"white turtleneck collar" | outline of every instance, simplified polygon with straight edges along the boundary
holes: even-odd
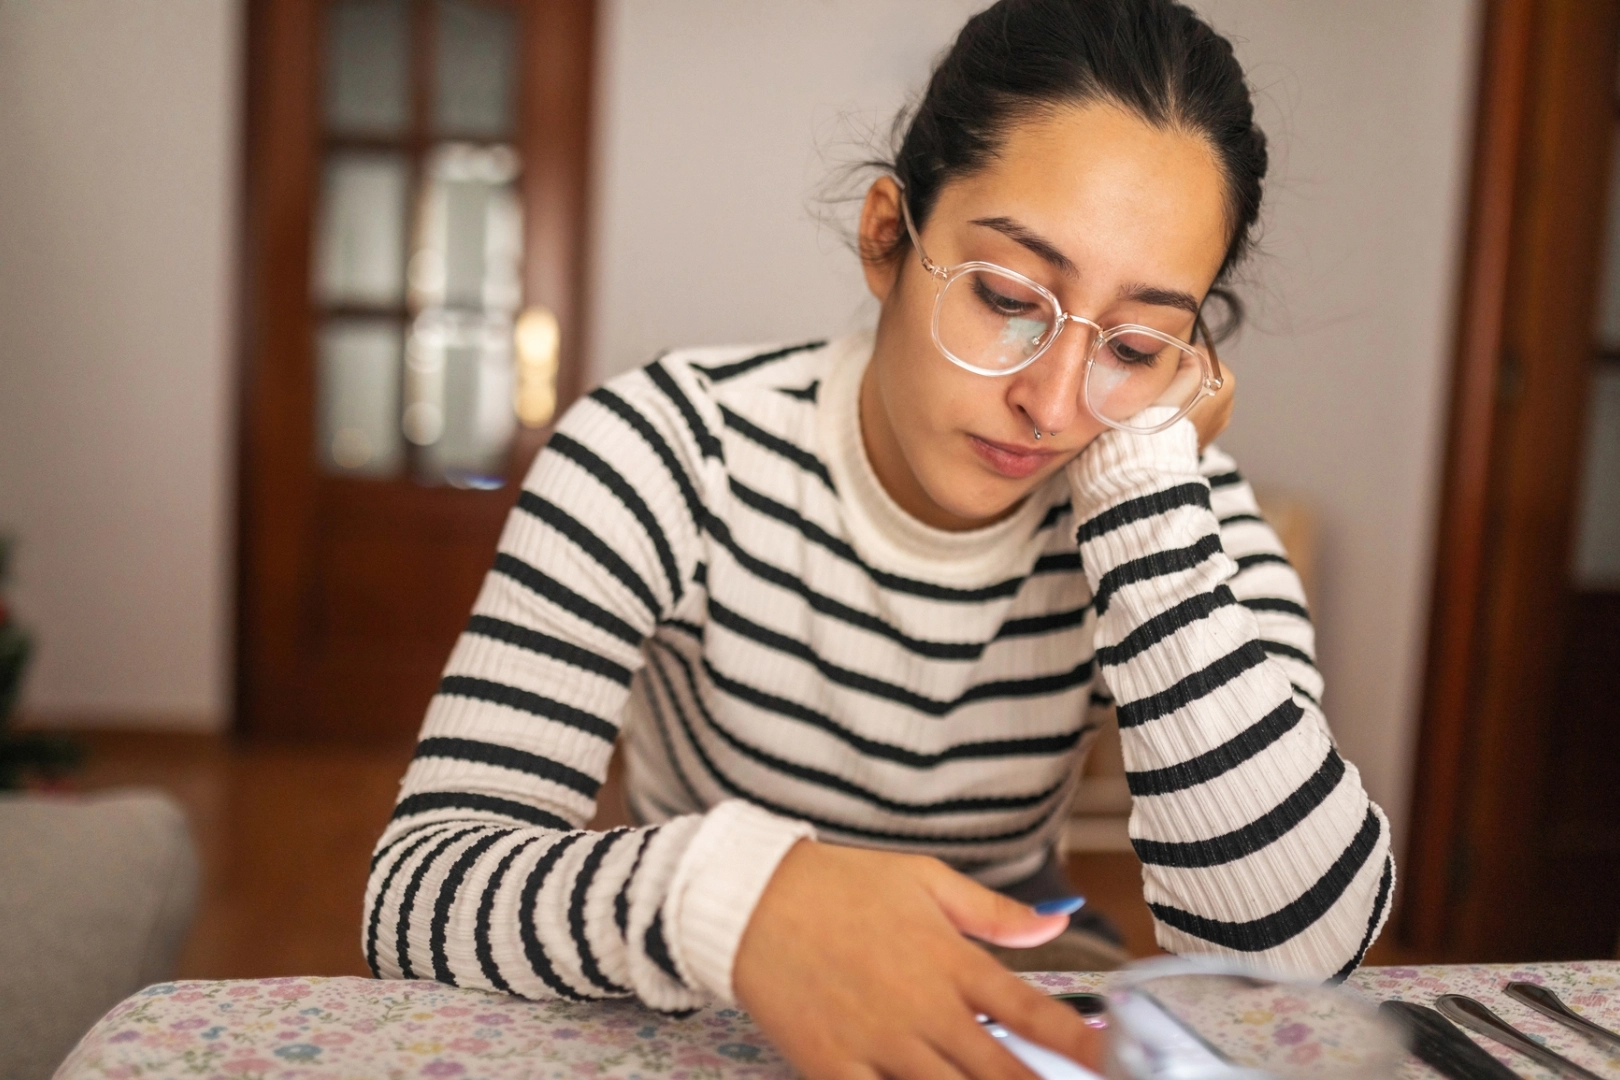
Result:
[[[1034,532],[1050,507],[1068,497],[1067,484],[1061,471],[1030,494],[1013,514],[991,525],[968,531],[948,531],[927,525],[903,510],[883,488],[867,457],[861,433],[859,399],[862,378],[873,351],[873,334],[867,331],[828,344],[827,371],[818,399],[819,437],[828,467],[840,495],[852,541],[864,559],[878,568],[968,589],[1026,572],[1033,552],[1045,544]]]

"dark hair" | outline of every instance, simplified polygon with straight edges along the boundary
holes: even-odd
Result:
[[[1058,105],[1108,102],[1128,110],[1155,127],[1183,131],[1209,140],[1226,180],[1229,245],[1215,281],[1222,284],[1251,248],[1268,162],[1265,134],[1255,125],[1250,89],[1230,43],[1185,5],[1169,0],[1001,0],[969,20],[939,64],[915,113],[903,112],[896,122],[899,146],[891,162],[872,162],[892,171],[905,187],[910,209],[919,228],[927,221],[944,185],[987,166],[1014,124]],[[1226,337],[1241,321],[1242,307],[1227,289],[1210,290],[1229,309],[1216,338]],[[888,251],[862,251],[864,258],[886,261],[910,244],[903,231]]]

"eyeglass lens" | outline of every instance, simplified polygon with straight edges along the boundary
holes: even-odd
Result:
[[[1019,368],[1048,345],[1058,326],[1058,313],[1048,296],[1016,278],[990,270],[976,269],[957,275],[947,285],[938,302],[937,329],[940,344],[958,364],[983,374],[1000,375]],[[1172,335],[1122,329],[1104,331],[1096,345],[1085,388],[1085,400],[1090,410],[1111,425],[1150,431],[1186,409],[1200,394],[1204,375],[1201,360],[1191,349],[1177,345]]]

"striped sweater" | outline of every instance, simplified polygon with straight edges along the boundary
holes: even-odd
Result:
[[[1357,965],[1387,915],[1394,880],[1387,821],[1336,748],[1319,705],[1322,687],[1300,583],[1230,459],[1212,448],[1200,456],[1190,422],[1149,437],[1109,431],[1001,522],[963,534],[935,530],[906,515],[881,488],[863,452],[856,404],[871,337],[777,349],[679,351],[611,382],[571,409],[528,476],[468,625],[450,657],[392,819],[375,850],[362,930],[366,959],[381,977],[421,977],[534,997],[635,996],[663,1011],[732,998],[731,967],[747,921],[779,860],[800,837],[936,856],[992,886],[1030,875],[1058,840],[1094,728],[1093,705],[1116,701],[1132,803],[1130,828],[1161,945],[1174,952],[1226,954],[1323,978]],[[629,802],[640,827],[598,833],[584,829],[619,737],[627,747]]]

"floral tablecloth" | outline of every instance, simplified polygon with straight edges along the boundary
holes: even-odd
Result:
[[[427,982],[376,981],[356,978],[285,978],[252,981],[164,983],[145,989],[117,1006],[88,1033],[56,1073],[56,1080],[219,1077],[227,1080],[347,1080],[351,1078],[429,1078],[433,1080],[641,1080],[778,1080],[792,1072],[742,1011],[710,1008],[680,1020],[668,1019],[632,1003],[532,1002]],[[1620,1080],[1620,1057],[1503,996],[1500,987],[1514,978],[1548,985],[1579,1011],[1610,1028],[1620,1028],[1620,960],[1580,963],[1390,968],[1365,968],[1352,976],[1349,986],[1373,1001],[1395,998],[1427,1004],[1442,993],[1466,993],[1488,1004],[1507,1020],[1593,1070]],[[1099,989],[1109,976],[1097,973],[1047,973],[1024,976],[1050,993]],[[1492,1042],[1485,1045],[1523,1077],[1555,1080],[1550,1073]],[[1433,1077],[1428,1068],[1410,1060],[1401,1080]]]

